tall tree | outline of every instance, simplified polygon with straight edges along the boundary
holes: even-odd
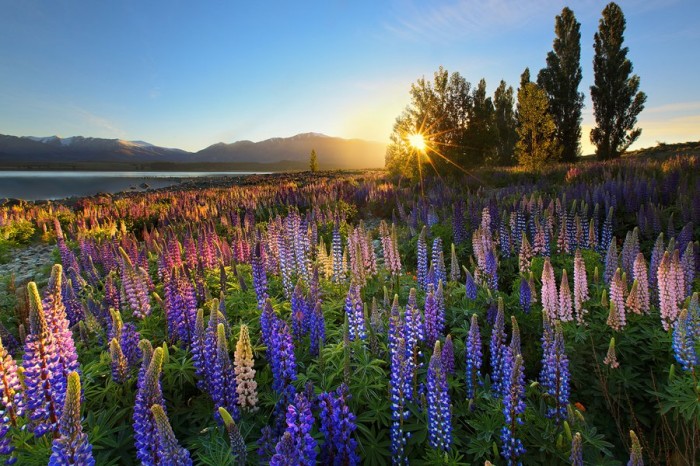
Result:
[[[577,92],[582,76],[580,61],[580,24],[576,19],[572,10],[565,7],[555,21],[555,32],[556,36],[553,43],[553,50],[548,53],[546,60],[547,66],[540,71],[537,79],[538,83],[547,94],[549,98],[549,108],[556,125],[556,136],[562,148],[562,160],[568,162],[575,161],[580,153],[581,119],[581,112],[583,105],[583,93]]]
[[[318,165],[317,156],[315,150],[316,149],[312,149],[310,156],[309,163],[309,167],[311,172],[314,173],[318,171]]]
[[[506,83],[502,80],[499,85],[494,94],[494,103],[496,126],[498,132],[497,161],[499,165],[510,165],[514,163],[514,150],[517,139],[517,133],[516,131],[517,121],[514,108],[515,103],[514,98],[514,92],[511,86],[506,87]]]
[[[554,162],[560,159],[561,149],[556,138],[556,126],[553,118],[549,111],[549,103],[547,95],[537,84],[529,82],[518,90],[518,124],[517,131],[519,139],[516,145],[516,153],[519,165],[529,168],[536,168],[546,162]]]
[[[495,165],[496,161],[498,138],[498,130],[496,124],[496,117],[493,103],[491,98],[487,96],[485,79],[481,79],[477,87],[473,90],[471,102],[471,112],[467,128],[466,135],[467,160],[465,162],[465,166],[478,166],[487,163]]]
[[[594,35],[594,84],[591,89],[596,126],[591,132],[591,142],[596,145],[596,156],[601,160],[619,157],[641,134],[641,129],[635,127],[639,113],[643,110],[646,96],[639,88],[640,81],[638,75],[631,75],[633,67],[631,61],[627,58],[628,48],[622,46],[626,22],[621,9],[617,4],[611,2],[603,10],[598,32]]]

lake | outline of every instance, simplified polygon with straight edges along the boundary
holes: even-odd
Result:
[[[157,188],[162,188],[178,184],[189,179],[216,176],[227,176],[236,177],[257,174],[259,172],[135,172],[117,171],[113,172],[95,171],[0,171],[0,198],[12,198],[28,200],[52,200],[75,196],[89,196],[100,192],[113,193],[125,191],[134,192]]]

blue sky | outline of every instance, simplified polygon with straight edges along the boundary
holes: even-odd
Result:
[[[395,118],[408,102],[409,85],[421,76],[431,77],[440,64],[475,84],[484,76],[492,93],[501,78],[516,88],[521,71],[528,65],[534,74],[542,67],[553,40],[554,18],[567,3],[582,24],[582,90],[586,95],[583,126],[584,154],[591,151],[586,137],[594,121],[588,89],[592,81],[592,40],[605,2],[582,0],[568,3],[551,0],[484,0],[429,2],[420,0],[256,2],[206,1],[0,1],[0,133],[20,135],[76,135],[143,140],[160,145],[197,151],[213,143],[244,139],[257,140],[314,131],[336,136],[387,141]],[[626,45],[649,101],[639,120],[643,133],[636,147],[700,139],[700,3],[696,0],[641,0],[619,2],[627,18]]]

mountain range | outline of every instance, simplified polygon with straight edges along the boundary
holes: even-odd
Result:
[[[161,147],[142,141],[131,141],[77,136],[66,138],[55,136],[45,137],[0,135],[0,169],[44,169],[99,170],[256,170],[265,171],[298,170],[307,169],[311,149],[316,151],[320,169],[346,169],[377,168],[384,167],[385,145],[377,142],[355,139],[346,139],[315,133],[303,133],[290,137],[269,139],[258,142],[244,140],[231,143],[218,143],[196,152],[190,152],[179,149]]]

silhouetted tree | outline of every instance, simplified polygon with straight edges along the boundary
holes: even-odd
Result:
[[[561,149],[556,138],[556,126],[553,118],[549,111],[549,102],[546,93],[537,84],[529,82],[518,90],[518,122],[517,131],[519,139],[516,145],[516,153],[519,165],[529,168],[537,168],[547,162],[554,162],[560,159]]]
[[[514,98],[514,92],[511,86],[506,87],[506,83],[502,80],[499,85],[494,94],[494,103],[496,127],[498,132],[497,157],[497,163],[500,165],[511,165],[515,162],[514,157],[514,151],[517,138],[517,130],[516,132],[517,121],[514,108],[515,103]]]
[[[473,91],[471,99],[471,109],[469,121],[465,137],[466,141],[467,156],[464,165],[469,166],[480,166],[486,163],[493,164],[497,164],[497,153],[498,137],[499,137],[494,106],[491,98],[487,97],[486,88],[486,81],[482,79]]]
[[[580,24],[576,19],[572,10],[565,7],[555,21],[555,32],[556,36],[553,43],[553,50],[548,53],[546,60],[547,66],[539,72],[537,80],[541,88],[547,93],[549,100],[549,109],[556,124],[556,136],[562,148],[562,161],[575,161],[580,154],[581,114],[584,96],[578,90],[582,75],[580,63]]]
[[[640,77],[631,74],[633,67],[631,61],[627,58],[628,48],[622,46],[626,22],[621,9],[616,3],[609,3],[603,11],[598,30],[594,37],[594,84],[591,89],[596,126],[591,132],[591,142],[596,145],[596,156],[600,159],[618,158],[640,135],[642,130],[635,127],[639,113],[643,110],[647,95],[639,91]]]

